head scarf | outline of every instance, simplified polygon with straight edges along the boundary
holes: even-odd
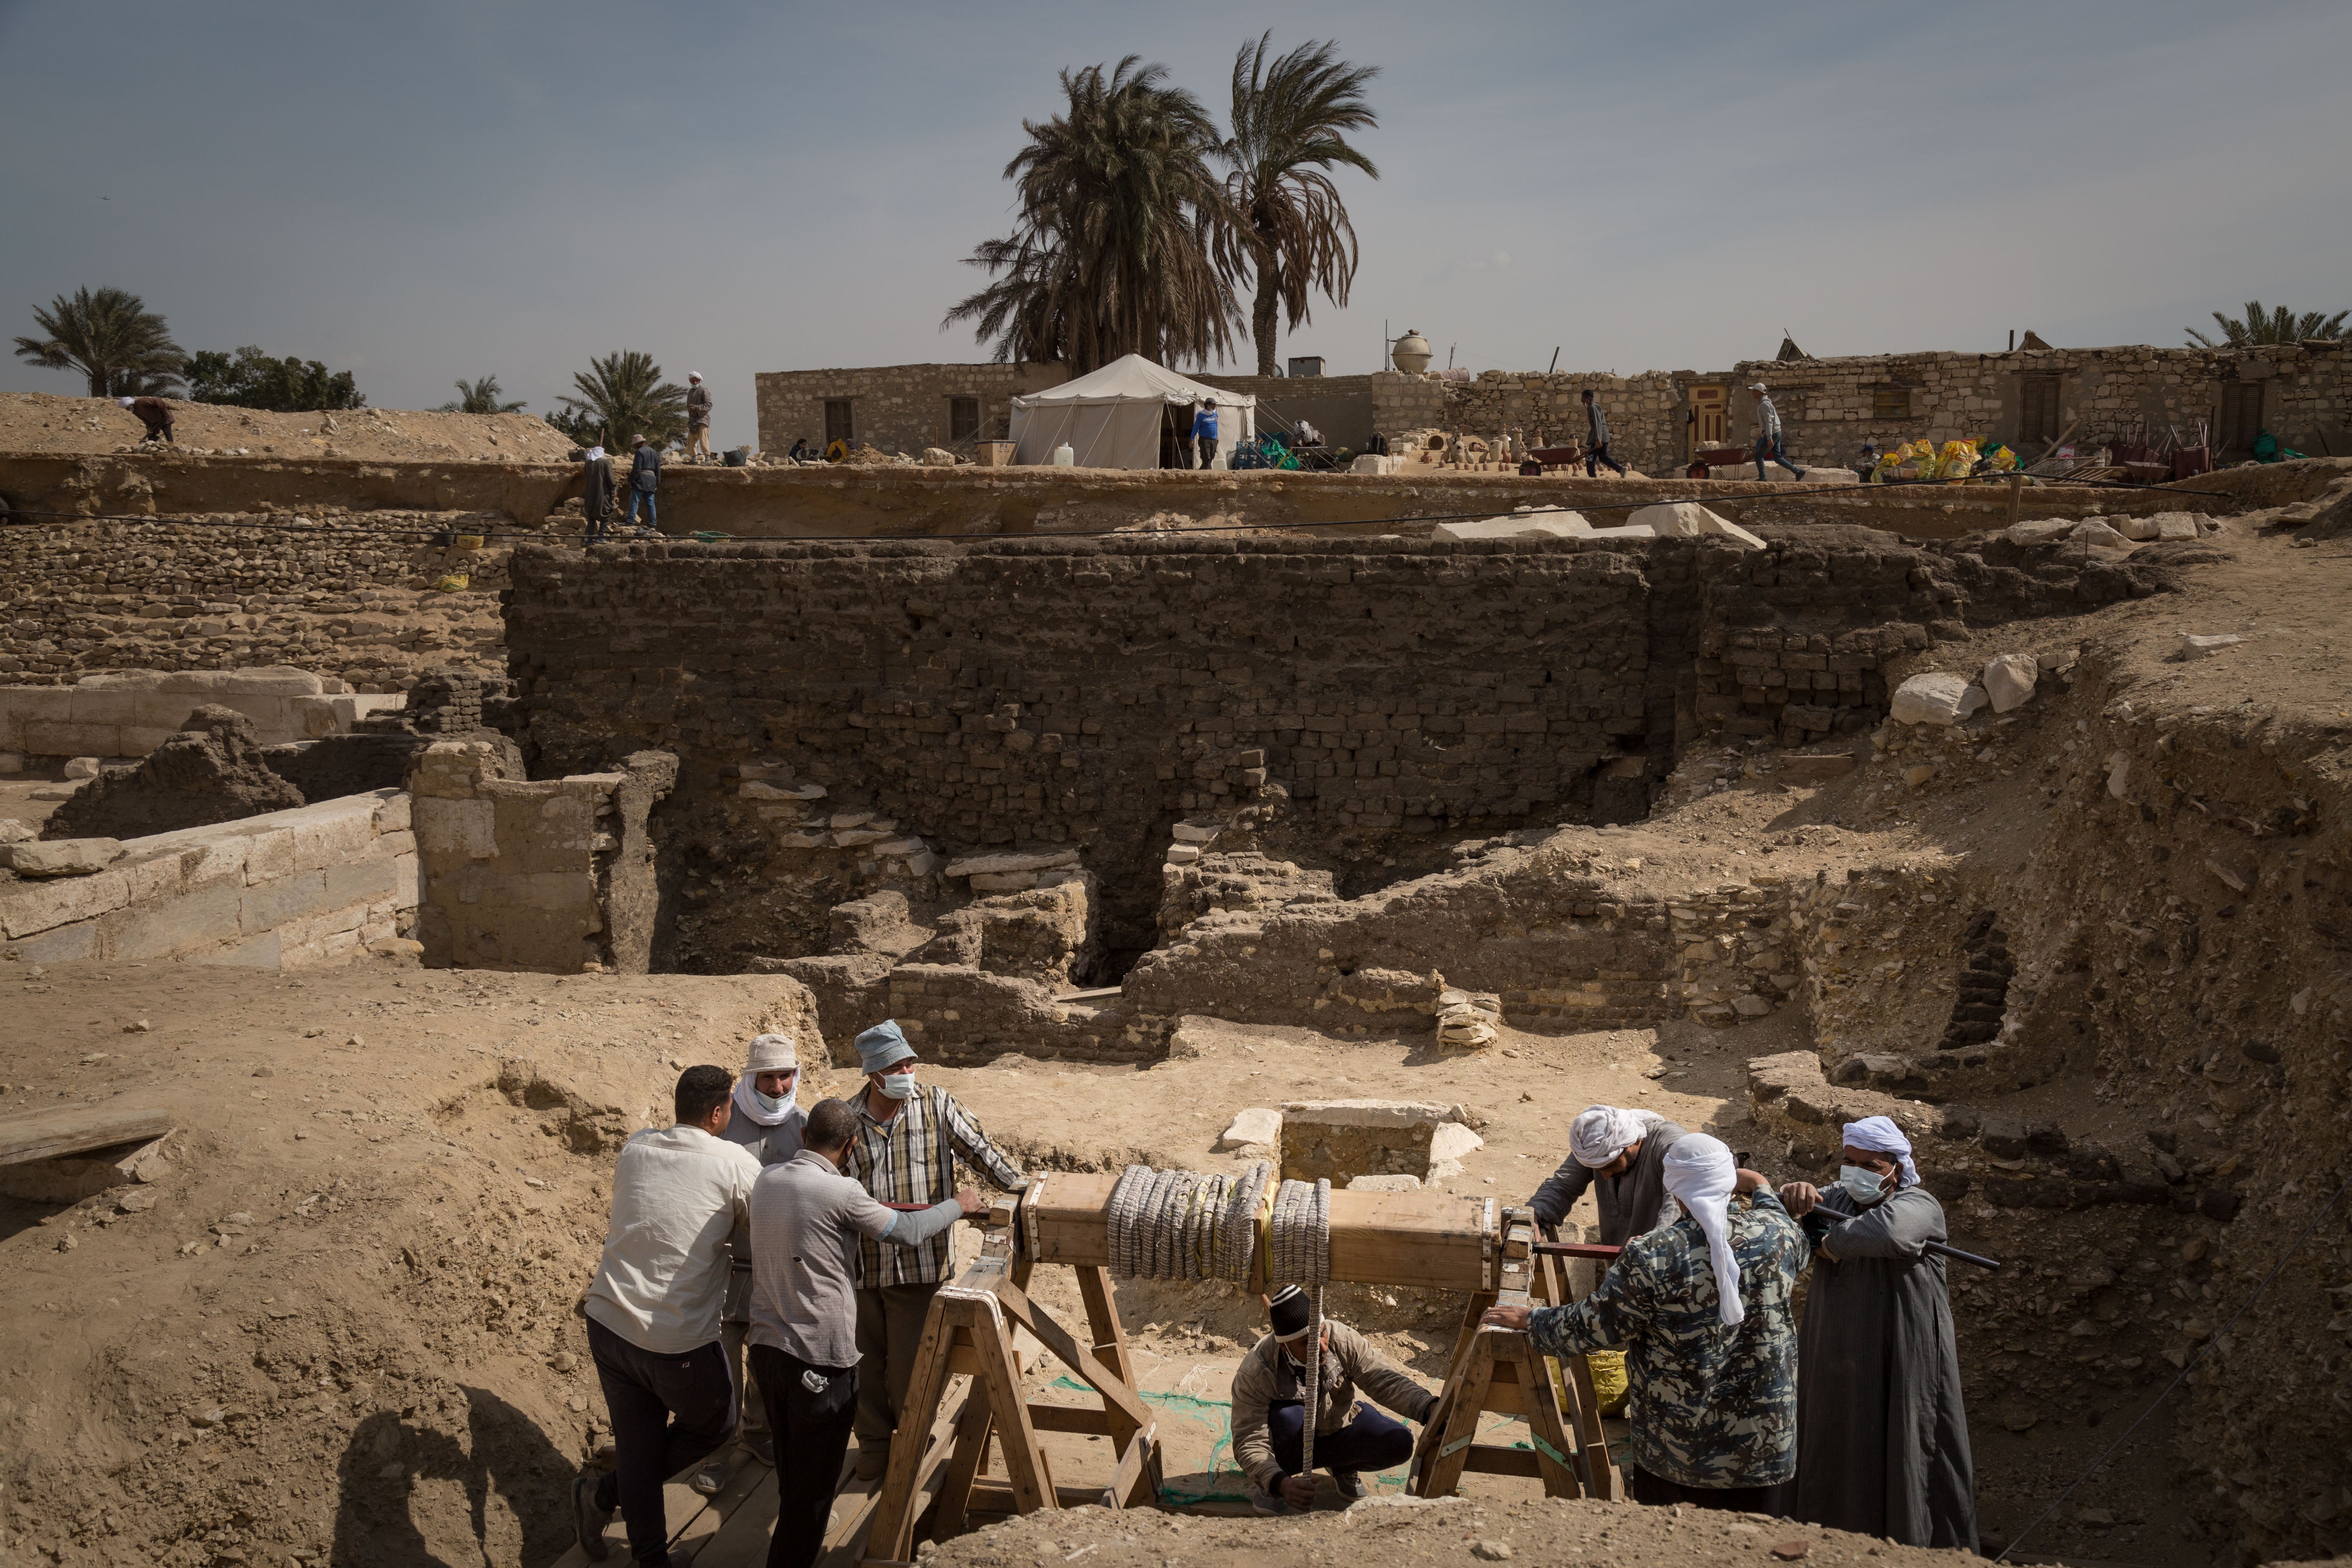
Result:
[[[593,462],[602,459],[605,455],[604,448],[601,446],[593,446],[587,449],[586,461]]]
[[[689,373],[689,381],[698,381],[702,379],[698,373]]]
[[[1648,1124],[1634,1111],[1605,1105],[1593,1105],[1577,1116],[1570,1128],[1570,1148],[1572,1155],[1583,1167],[1597,1170],[1611,1164],[1633,1144],[1644,1139]]]
[[[862,1070],[868,1074],[883,1072],[898,1062],[913,1058],[917,1055],[896,1021],[887,1021],[858,1035],[854,1042],[861,1057]]]
[[[1741,1273],[1727,1234],[1728,1203],[1737,1183],[1737,1167],[1731,1152],[1722,1142],[1706,1134],[1689,1134],[1677,1141],[1663,1158],[1664,1189],[1697,1221],[1707,1241],[1712,1269],[1718,1292],[1720,1321],[1735,1327],[1744,1320],[1745,1310],[1739,1289]]]
[[[117,400],[121,405],[128,408],[133,405],[134,398],[128,396],[120,396]]]
[[[1877,1115],[1843,1125],[1843,1139],[1845,1145],[1896,1157],[1901,1170],[1901,1179],[1898,1190],[1919,1184],[1920,1178],[1912,1157],[1912,1145],[1895,1123],[1885,1115]]]
[[[732,1097],[735,1108],[759,1125],[769,1127],[779,1125],[793,1113],[797,1101],[798,1079],[777,1110],[771,1112],[760,1102],[755,1081],[761,1073],[798,1069],[796,1048],[792,1037],[767,1033],[754,1037],[744,1070],[740,1077]]]

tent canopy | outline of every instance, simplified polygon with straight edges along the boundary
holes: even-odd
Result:
[[[1221,442],[1229,452],[1235,442],[1255,437],[1255,396],[1195,383],[1138,354],[1129,354],[1079,378],[1034,395],[1012,398],[1011,431],[1017,464],[1047,464],[1058,445],[1071,445],[1077,467],[1149,468],[1160,466],[1160,437],[1167,407],[1213,400],[1220,406]]]

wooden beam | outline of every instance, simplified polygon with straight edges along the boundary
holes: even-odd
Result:
[[[1036,1431],[1109,1436],[1109,1418],[1107,1411],[1081,1406],[1055,1405],[1032,1401],[1028,1405],[1032,1425]]]
[[[950,1538],[967,1531],[970,1492],[974,1480],[984,1468],[993,1425],[992,1405],[986,1398],[973,1396],[968,1392],[961,1420],[957,1423],[948,1468],[938,1495],[938,1513],[933,1533],[939,1539]],[[967,1385],[968,1391],[979,1387],[976,1382]]]
[[[969,1507],[973,1513],[1013,1514],[1023,1511],[1016,1504],[1013,1489],[1007,1483],[986,1481],[974,1484]],[[1056,1489],[1056,1506],[1063,1508],[1101,1506],[1104,1495],[1099,1488],[1061,1487]]]
[[[1135,1435],[1121,1454],[1110,1483],[1101,1495],[1102,1504],[1116,1510],[1141,1501],[1156,1501],[1156,1491],[1147,1491],[1150,1482],[1150,1468],[1157,1447],[1156,1426],[1148,1426]]]
[[[960,1326],[949,1313],[955,1299],[935,1295],[927,1316],[901,1413],[901,1420],[892,1442],[868,1544],[871,1554],[895,1561],[911,1557],[913,1527],[918,1517],[915,1495],[918,1471],[932,1446],[937,1418],[919,1427],[915,1413],[939,1412],[949,1385],[948,1360]]]
[[[1135,1431],[1150,1423],[1150,1415],[1128,1383],[1083,1347],[1048,1314],[1036,1307],[1026,1295],[1008,1283],[997,1293],[1006,1316],[1028,1330],[1053,1353],[1077,1373],[1104,1397],[1112,1426],[1109,1433],[1122,1445]]]
[[[171,1131],[176,1123],[173,1110],[149,1100],[132,1102],[117,1101],[43,1110],[0,1118],[0,1165],[25,1163],[103,1148],[156,1139]]]
[[[1008,1335],[980,1301],[956,1301],[948,1304],[969,1314],[968,1326],[982,1369],[981,1382],[991,1404],[1013,1492],[1023,1513],[1055,1505],[1052,1475],[1028,1415]]]
[[[1464,1468],[1465,1451],[1472,1446],[1492,1379],[1494,1334],[1500,1331],[1481,1330],[1473,1342],[1464,1373],[1456,1389],[1442,1429],[1443,1436],[1426,1454],[1417,1495],[1429,1499],[1451,1495],[1456,1489]]]
[[[1477,1473],[1539,1479],[1539,1457],[1534,1450],[1491,1444],[1473,1444],[1463,1454],[1463,1469]]]

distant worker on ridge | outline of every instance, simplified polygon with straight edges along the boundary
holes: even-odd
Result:
[[[1216,401],[1213,398],[1205,401],[1193,421],[1192,437],[1199,454],[1199,468],[1211,468],[1217,452],[1219,430]]]
[[[689,373],[689,387],[686,401],[688,422],[688,434],[685,455],[688,460],[698,461],[709,458],[711,455],[709,440],[713,399],[698,373]]]
[[[610,531],[610,524],[615,510],[615,481],[611,463],[602,445],[594,445],[587,448],[583,464],[583,511],[586,522],[585,543],[600,542]]]
[[[633,436],[634,451],[630,474],[630,493],[626,521],[632,530],[638,528],[637,517],[641,502],[646,515],[645,530],[650,533],[657,529],[656,498],[661,465],[661,453],[643,434]]]
[[[146,430],[142,441],[157,440],[175,444],[173,437],[173,413],[169,403],[163,399],[152,396],[118,397],[118,402],[141,420]]]
[[[1626,466],[1613,458],[1610,448],[1610,439],[1604,409],[1591,388],[1586,388],[1580,394],[1587,419],[1588,434],[1586,462],[1588,477],[1597,477],[1597,465],[1605,464],[1612,468],[1620,478],[1627,473]]]
[[[1791,463],[1785,454],[1781,421],[1763,383],[1751,384],[1749,390],[1757,395],[1755,458],[1758,480],[1767,479],[1765,465],[1769,458],[1801,480],[1805,477],[1804,471]]]

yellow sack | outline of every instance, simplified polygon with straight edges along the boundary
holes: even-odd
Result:
[[[1944,443],[1939,458],[1940,476],[1948,481],[1966,479],[1973,469],[1979,455],[1976,446],[1972,441],[1955,439]]]
[[[1621,1416],[1626,1406],[1630,1391],[1623,1351],[1600,1351],[1589,1352],[1585,1357],[1601,1416]],[[1570,1407],[1564,1363],[1554,1360],[1550,1363],[1556,1390],[1563,1409]]]
[[[436,591],[450,593],[466,591],[469,586],[469,574],[457,574],[443,577],[436,584]]]

